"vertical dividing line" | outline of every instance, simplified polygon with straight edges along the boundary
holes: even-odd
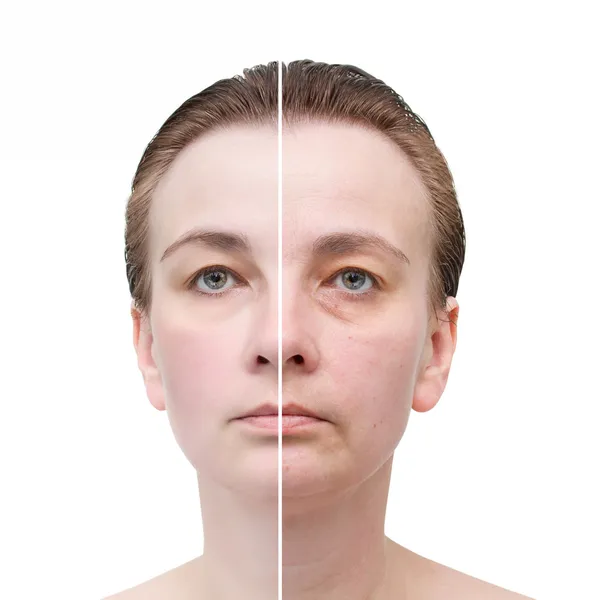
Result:
[[[277,346],[278,354],[278,460],[278,564],[278,599],[282,600],[282,388],[282,370],[283,366],[282,353],[282,212],[283,208],[282,203],[282,93],[282,61],[278,60],[278,98],[277,102],[278,108],[278,245],[278,342]]]

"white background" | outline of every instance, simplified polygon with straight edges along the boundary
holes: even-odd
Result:
[[[0,598],[96,599],[146,580],[202,553],[202,532],[194,473],[174,441],[165,414],[156,412],[147,401],[134,356],[123,252],[124,211],[131,180],[143,150],[165,118],[189,96],[256,63],[302,59],[355,64],[392,85],[427,122],[454,175],[466,226],[468,251],[457,298],[461,306],[457,349],[447,390],[438,406],[428,414],[413,413],[395,459],[386,534],[418,553],[479,578],[540,599],[597,598],[597,435],[597,246],[597,110],[595,25],[589,2],[535,3],[416,2],[258,2],[203,6],[199,3],[164,3],[159,9],[145,4],[33,3],[5,8],[0,16],[0,49],[2,53],[0,243],[2,292],[0,457],[3,489],[0,502]]]

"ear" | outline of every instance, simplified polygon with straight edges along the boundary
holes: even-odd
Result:
[[[154,342],[149,319],[145,313],[142,314],[132,302],[131,310],[131,314],[133,322],[133,342],[137,357],[138,366],[141,372],[143,377],[147,395],[151,403],[156,409],[161,411],[165,410],[165,401],[161,375],[153,355]]]
[[[459,306],[456,299],[452,297],[447,297],[446,312],[440,310],[437,314],[438,322],[430,329],[423,352],[413,398],[412,408],[418,412],[426,412],[433,408],[437,403],[446,387],[452,360],[457,344],[457,324],[459,312]]]

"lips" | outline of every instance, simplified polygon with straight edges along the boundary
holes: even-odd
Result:
[[[325,420],[319,415],[305,407],[294,403],[290,403],[282,405],[282,416],[298,416],[309,417],[314,419]],[[240,418],[267,416],[278,416],[279,412],[279,408],[277,405],[269,404],[265,404],[249,411]]]
[[[324,420],[303,415],[283,415],[280,423],[282,432],[284,436],[292,432],[296,432],[317,425],[326,424]],[[256,430],[264,431],[268,433],[277,433],[279,426],[279,419],[277,415],[270,415],[266,416],[249,416],[239,420],[245,424],[248,424]]]

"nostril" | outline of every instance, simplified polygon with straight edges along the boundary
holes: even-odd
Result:
[[[257,360],[258,360],[258,363],[265,364],[269,362],[266,358],[260,355]]]
[[[295,364],[303,364],[304,362],[304,360],[302,356],[300,355],[295,355],[293,358]]]

